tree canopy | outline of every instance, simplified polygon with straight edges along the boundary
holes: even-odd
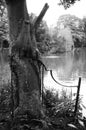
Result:
[[[81,1],[79,0],[60,0],[60,1],[59,5],[63,5],[66,10],[68,8],[72,5],[77,1]]]
[[[65,27],[69,27],[71,30],[72,35],[74,43],[78,44],[80,44],[76,46],[84,46],[85,45],[86,47],[85,42],[86,40],[84,28],[85,28],[85,23],[83,22],[84,21],[79,18],[73,15],[63,15],[59,17],[57,24],[57,28],[59,31],[62,25],[65,29]]]

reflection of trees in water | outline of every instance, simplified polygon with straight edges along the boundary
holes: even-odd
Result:
[[[57,75],[56,77],[60,79],[58,80],[65,80],[63,81],[68,80],[74,80],[80,76],[84,78],[85,76],[86,78],[86,49],[80,49],[80,50],[72,52],[70,52],[63,54],[58,57],[54,59],[55,58],[51,59],[49,57],[49,59],[47,58],[44,63],[46,64],[44,65],[48,65],[46,66],[53,70],[56,71]]]
[[[79,60],[80,56],[80,50],[76,49],[74,52],[74,60],[77,61]]]
[[[81,60],[83,60],[83,62],[86,58],[86,48],[76,48],[74,52],[74,58],[76,61]]]
[[[59,66],[57,65],[58,66],[57,69],[57,75],[58,75],[60,80],[67,80],[71,78],[73,66],[73,53],[69,52],[67,54],[66,52],[64,56],[62,56]],[[58,61],[59,63],[59,60]],[[59,73],[58,74],[58,72],[59,72]]]
[[[81,48],[77,50],[75,50],[74,55],[74,71],[76,72],[77,71],[79,76],[86,77],[86,49],[85,48]]]

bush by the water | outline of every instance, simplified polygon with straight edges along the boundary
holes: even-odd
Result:
[[[11,97],[12,95],[11,86],[10,84],[8,85],[3,87],[0,92],[0,130],[76,130],[74,129],[81,130],[85,130],[86,128],[86,119],[82,117],[82,113],[80,111],[81,109],[80,104],[80,100],[78,106],[78,110],[76,114],[76,116],[74,116],[75,102],[75,100],[72,100],[71,97],[69,97],[67,96],[65,91],[63,89],[62,94],[59,98],[59,96],[58,91],[56,94],[49,90],[47,90],[44,92],[43,93],[43,109],[45,113],[44,115],[46,116],[37,118],[30,113],[26,112],[21,115],[17,116],[16,116],[12,118],[12,101]]]
[[[62,130],[68,130],[66,129],[71,130],[76,129],[81,130],[85,130],[86,121],[85,117],[82,117],[82,111],[81,113],[82,108],[80,107],[81,99],[79,99],[78,108],[76,114],[76,116],[74,112],[75,108],[76,97],[73,101],[71,97],[72,96],[67,96],[66,91],[64,90],[62,90],[62,95],[59,97],[58,91],[57,93],[53,93],[53,91],[48,90],[47,89],[43,95],[43,101],[46,112],[46,114],[49,118],[53,127],[58,128],[60,128]]]

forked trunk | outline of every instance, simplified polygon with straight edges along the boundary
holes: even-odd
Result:
[[[40,80],[39,67],[37,61],[33,59],[36,59],[37,55],[36,51],[34,49],[36,47],[34,43],[33,42],[34,41],[33,39],[32,30],[31,32],[32,27],[30,23],[29,22],[25,22],[25,20],[29,20],[29,16],[27,14],[26,1],[24,0],[6,0],[7,8],[8,12],[9,24],[10,34],[10,38],[12,42],[11,53],[11,81],[13,89],[12,88],[13,94],[12,96],[13,100],[13,106],[12,106],[14,109],[17,108],[15,112],[15,113],[19,114],[19,113],[27,111],[33,115],[39,116],[40,112],[41,105],[40,98]],[[34,44],[34,47],[33,45]]]

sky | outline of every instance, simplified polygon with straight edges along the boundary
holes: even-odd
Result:
[[[37,15],[38,16],[43,7],[46,2],[48,3],[49,7],[49,8],[46,13],[43,19],[47,22],[48,26],[55,25],[59,17],[60,16],[64,14],[69,14],[74,15],[80,18],[84,18],[82,17],[86,16],[86,0],[77,1],[74,5],[69,8],[70,9],[65,10],[63,6],[59,6],[57,3],[60,1],[58,0],[27,0],[27,4],[28,12],[31,13],[31,12]]]

